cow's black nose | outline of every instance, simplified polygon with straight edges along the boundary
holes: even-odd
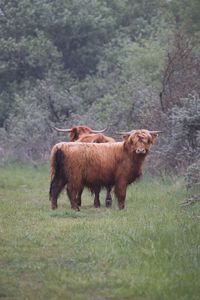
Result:
[[[145,148],[137,148],[136,151],[137,154],[145,154],[146,152]]]

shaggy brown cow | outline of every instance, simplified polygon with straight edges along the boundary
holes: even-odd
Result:
[[[77,141],[78,142],[99,143],[115,142],[115,140],[114,139],[103,134],[101,134],[107,130],[107,128],[104,129],[99,131],[95,130],[83,125],[79,125],[77,126],[73,126],[72,128],[68,129],[61,129],[54,127],[57,131],[70,133],[69,138],[71,142]],[[111,188],[107,188],[107,192],[105,202],[106,207],[111,207],[112,203]],[[95,207],[100,207],[99,194],[98,192],[94,192],[95,195],[94,204]],[[81,206],[81,197],[82,191],[81,191],[77,198],[78,205]]]
[[[89,134],[102,133],[106,131],[107,129],[108,128],[104,128],[103,130],[96,131],[98,130],[94,130],[89,127],[82,125],[78,125],[80,126],[73,126],[72,128],[66,129],[62,129],[55,127],[53,128],[56,130],[60,132],[68,132],[69,134],[69,138],[71,142],[77,141],[83,134]]]
[[[77,203],[77,196],[83,188],[85,186],[86,186],[95,191],[100,191],[101,187],[115,187],[115,194],[117,198],[119,209],[123,209],[125,204],[126,190],[128,185],[135,181],[142,173],[142,168],[145,158],[148,153],[151,146],[155,141],[158,134],[154,131],[143,130],[131,131],[124,136],[124,141],[115,143],[102,143],[98,144],[92,143],[58,143],[52,148],[51,155],[51,172],[50,197],[52,210],[53,209],[57,208],[57,199],[64,186],[67,185],[67,191],[70,201],[72,209],[79,210],[79,207]]]

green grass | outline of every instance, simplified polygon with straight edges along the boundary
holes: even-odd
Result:
[[[186,300],[199,299],[200,289],[200,210],[198,203],[183,210],[180,205],[187,195],[182,180],[151,178],[146,178],[128,188],[125,210],[119,212],[115,201],[112,209],[105,209],[104,204],[104,192],[101,196],[102,207],[98,210],[92,207],[92,198],[89,192],[85,191],[83,197],[83,206],[80,212],[75,212],[70,209],[69,201],[64,192],[58,201],[59,209],[51,212],[48,199],[49,179],[49,172],[48,167],[15,166],[11,165],[0,169],[0,261],[0,299],[51,299],[84,300],[126,300],[161,299]]]

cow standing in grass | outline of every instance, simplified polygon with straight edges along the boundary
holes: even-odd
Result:
[[[51,205],[52,209],[57,208],[57,199],[62,189],[66,186],[72,209],[79,210],[79,207],[77,203],[77,197],[81,192],[85,186],[97,192],[103,187],[109,188],[114,186],[119,209],[123,209],[125,205],[126,190],[128,185],[135,181],[139,177],[141,176],[143,164],[151,146],[157,138],[158,132],[145,130],[136,130],[123,134],[124,141],[115,143],[102,143],[98,144],[88,143],[65,143],[65,142],[54,145],[51,152],[51,172],[50,195]]]
[[[54,128],[58,131],[63,132],[68,132],[70,141],[73,142],[94,143],[108,143],[115,142],[115,140],[111,137],[106,136],[106,135],[102,133],[104,132],[108,129],[107,128],[97,131],[83,125],[78,125],[80,126],[73,126],[72,128],[68,129],[60,129],[56,127]],[[111,187],[107,187],[107,192],[105,202],[106,207],[111,207],[112,205]],[[95,207],[100,207],[100,202],[99,197],[100,191],[99,189],[91,190],[93,194],[93,191],[95,195],[94,204]],[[83,189],[79,192],[79,193],[77,197],[77,202],[80,207],[81,205],[81,196]]]

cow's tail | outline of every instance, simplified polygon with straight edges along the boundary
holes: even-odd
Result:
[[[64,154],[62,150],[60,149],[53,149],[51,156],[51,180],[55,177],[59,177],[63,175],[64,171]]]
[[[62,187],[60,186],[62,182],[64,182],[65,175],[64,168],[64,154],[62,150],[60,149],[53,149],[51,155],[51,178],[49,194],[49,198],[50,200],[53,198],[56,191],[61,189],[65,186]]]

